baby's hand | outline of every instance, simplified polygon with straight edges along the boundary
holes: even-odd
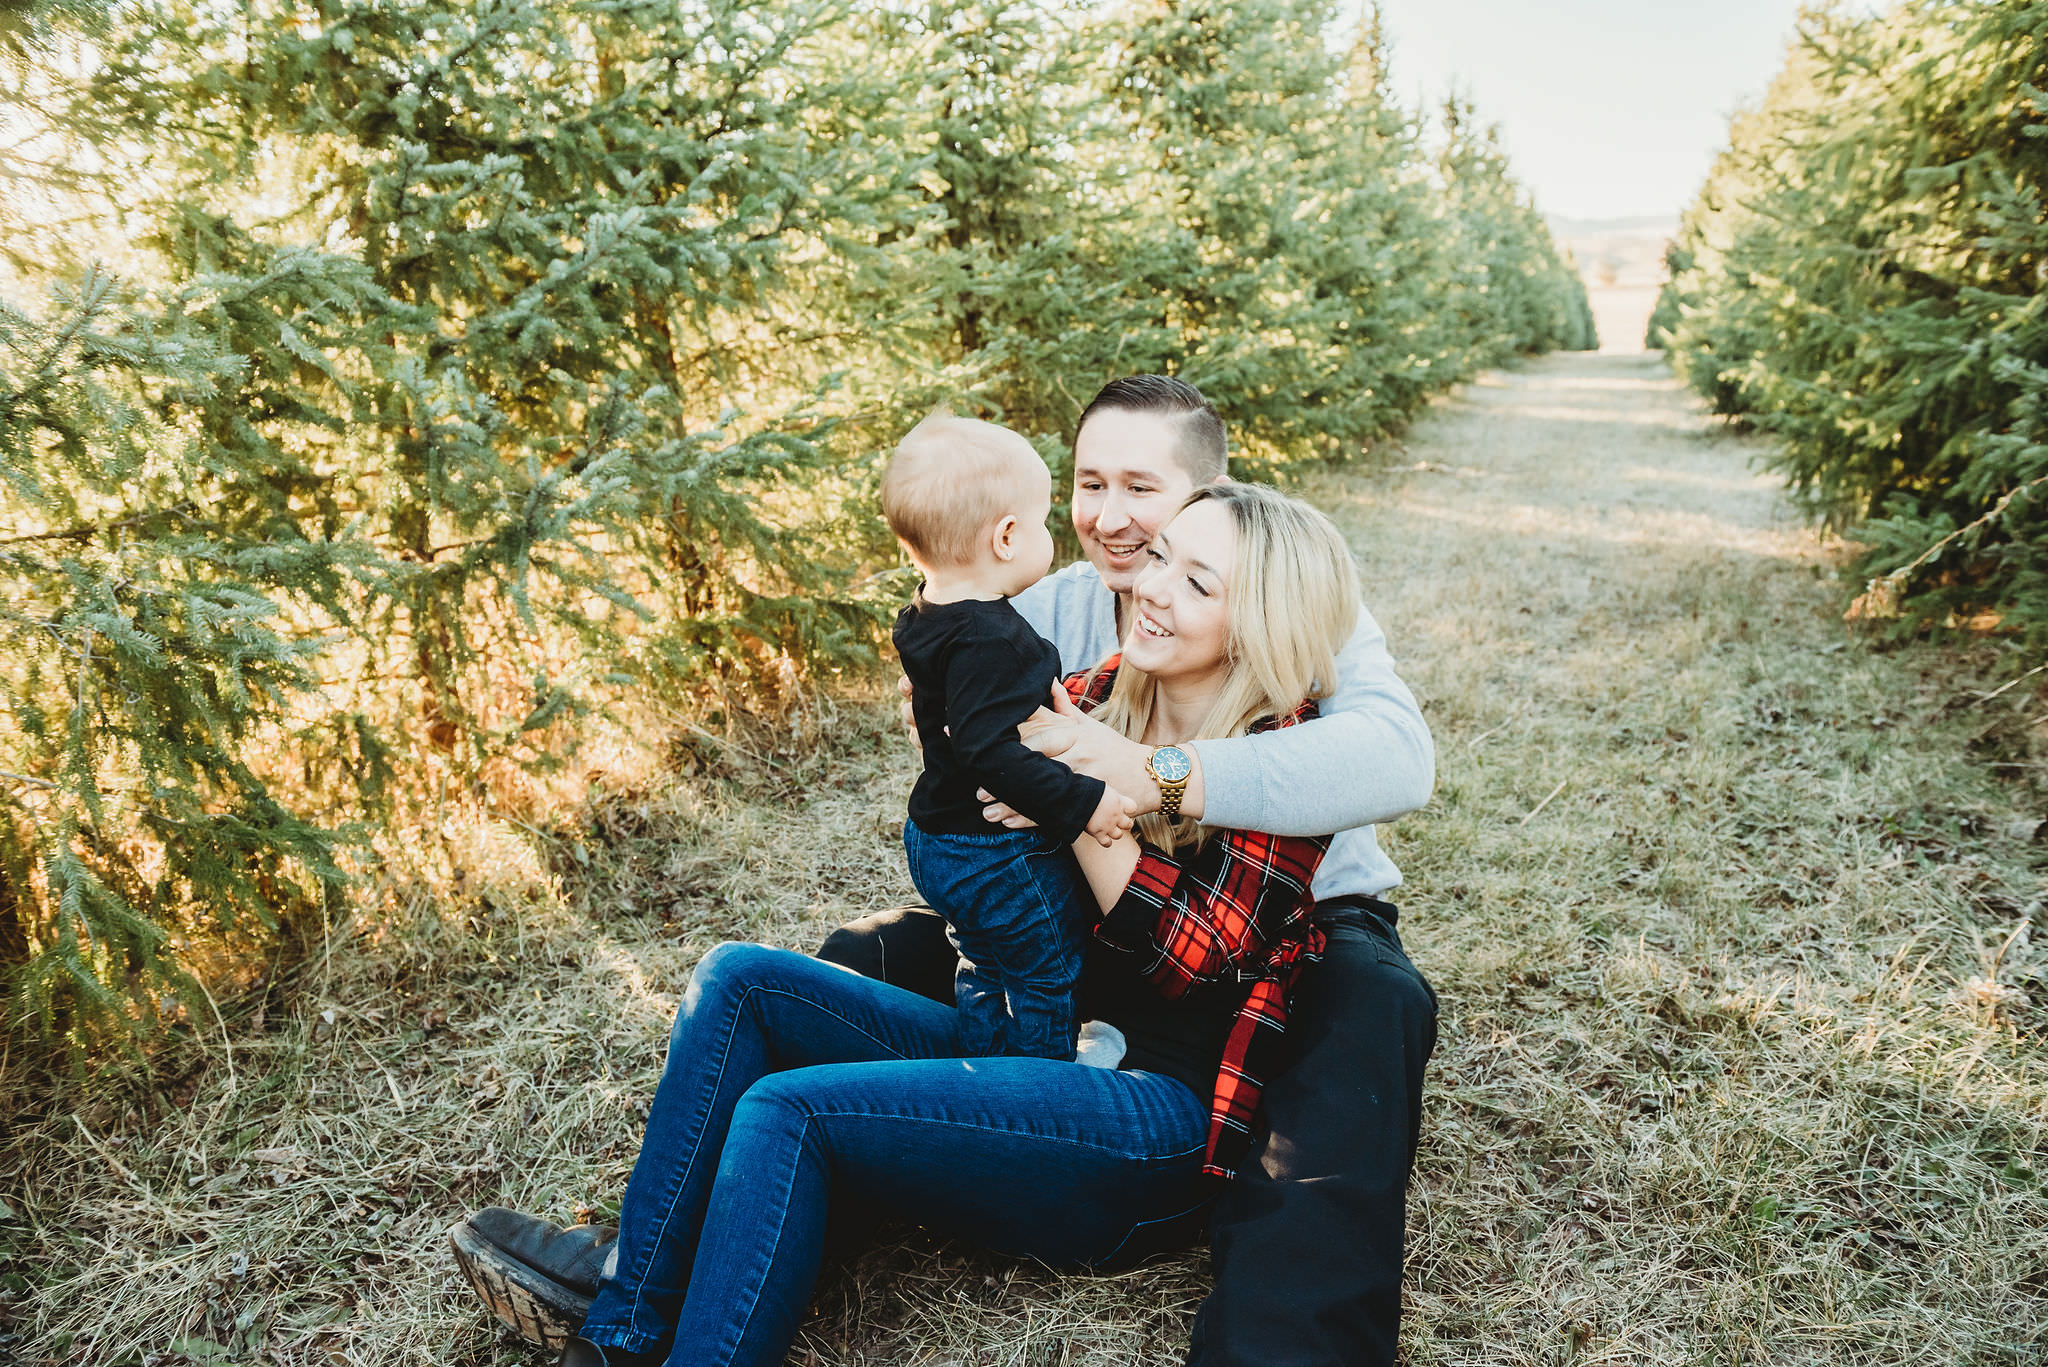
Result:
[[[1086,827],[1086,831],[1105,847],[1112,846],[1119,838],[1132,830],[1136,807],[1135,803],[1112,788],[1105,786],[1104,794]]]

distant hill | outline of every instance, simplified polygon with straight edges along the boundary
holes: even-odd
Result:
[[[1561,237],[1579,237],[1656,232],[1667,236],[1676,231],[1678,220],[1675,214],[1663,214],[1601,219],[1583,219],[1560,215],[1546,215],[1546,220],[1554,235]]]
[[[1574,255],[1589,288],[1639,287],[1660,285],[1663,277],[1663,249],[1679,225],[1676,214],[1608,219],[1577,219],[1555,215],[1547,218],[1554,238]]]
[[[1546,218],[1555,240],[1573,255],[1586,285],[1603,352],[1632,353],[1641,350],[1645,326],[1664,276],[1663,255],[1665,245],[1678,228],[1677,215],[1599,219],[1576,219],[1553,215]]]

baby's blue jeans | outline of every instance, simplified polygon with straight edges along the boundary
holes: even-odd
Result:
[[[906,820],[903,839],[910,875],[921,897],[945,918],[961,961],[954,981],[961,1054],[972,1056],[1019,1055],[1060,1059],[1074,1058],[1077,1029],[1074,989],[1082,966],[1088,891],[1069,849],[1048,844],[1038,832],[999,830],[982,833],[932,833]]]

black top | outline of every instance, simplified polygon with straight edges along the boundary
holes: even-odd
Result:
[[[1031,628],[1006,599],[929,604],[921,593],[898,617],[892,636],[912,688],[912,708],[925,764],[911,796],[908,815],[924,831],[939,834],[985,833],[1003,829],[983,819],[976,788],[983,788],[1034,822],[1049,839],[1063,846],[1079,836],[1100,802],[1106,786],[1028,748],[1019,741],[1017,726],[1048,701],[1059,672],[1058,651]]]
[[[1077,994],[1078,1016],[1111,1024],[1124,1034],[1127,1047],[1120,1069],[1159,1073],[1184,1083],[1205,1105],[1215,1093],[1220,1062],[1249,987],[1235,983],[1207,984],[1178,999],[1167,999],[1143,976],[1141,956],[1090,939]]]

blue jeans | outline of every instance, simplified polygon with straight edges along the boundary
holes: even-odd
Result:
[[[1261,1128],[1237,1180],[1223,1185],[1209,1217],[1215,1285],[1196,1320],[1186,1367],[1393,1367],[1401,1319],[1406,1189],[1421,1130],[1424,1072],[1437,1038],[1437,997],[1400,945],[1396,907],[1377,898],[1345,897],[1319,903],[1316,918],[1330,936],[1323,961],[1303,973],[1289,1016],[1287,1062],[1270,1078],[1261,1098]],[[818,951],[820,958],[937,999],[949,994],[954,961],[940,917],[920,907],[874,913],[832,932]]]
[[[595,1343],[643,1352],[673,1340],[668,1367],[773,1367],[781,1362],[808,1303],[819,1266],[827,1211],[835,1191],[855,1194],[941,1234],[1056,1263],[1090,1265],[1127,1261],[1190,1241],[1203,1227],[1209,1190],[1199,1175],[1208,1122],[1206,1103],[1176,1079],[1042,1059],[957,1057],[954,1009],[795,952],[727,943],[704,957],[679,1008],[667,1060],[621,1209],[617,1273],[602,1281],[581,1333]]]
[[[982,833],[932,833],[907,820],[903,835],[909,873],[921,896],[947,920],[960,961],[954,981],[960,1053],[970,1056],[1021,1055],[1068,1060],[1074,1058],[1077,1029],[1074,990],[1082,965],[1087,895],[1077,864],[1065,846],[1049,846],[1038,832],[999,830]]]

